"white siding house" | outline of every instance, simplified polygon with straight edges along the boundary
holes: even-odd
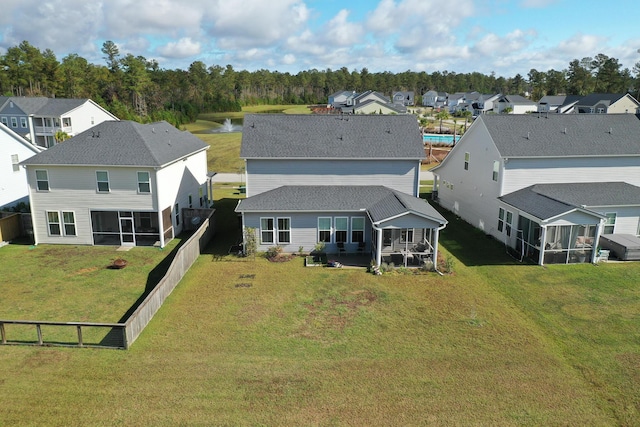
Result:
[[[202,196],[207,194],[206,144],[191,134],[179,131],[165,121],[144,125],[127,121],[105,122],[23,162],[27,170],[35,243],[101,245],[164,245],[183,230],[182,208],[209,206]]]
[[[57,131],[62,131],[72,137],[104,121],[118,120],[119,119],[90,99],[73,99],[34,97],[5,97],[0,100],[0,120],[17,133],[38,147],[47,148],[57,144],[54,137]]]
[[[21,202],[28,203],[28,188],[25,169],[19,165],[20,162],[29,158],[41,151],[4,125],[0,124],[0,209],[11,207]]]
[[[243,227],[256,229],[260,251],[279,244],[287,252],[297,252],[300,247],[309,252],[319,242],[326,243],[327,251],[335,253],[339,251],[369,253],[379,265],[384,255],[403,254],[405,263],[409,257],[431,256],[436,260],[438,233],[446,224],[446,220],[424,200],[419,199],[420,163],[425,156],[421,137],[415,117],[404,115],[337,116],[319,115],[245,115],[241,155],[246,160],[246,183],[247,199],[242,200],[236,209],[242,216]]]
[[[549,227],[561,225],[577,227],[570,232],[588,233],[596,248],[599,234],[622,233],[636,235],[640,232],[640,145],[636,142],[640,131],[640,119],[634,115],[611,115],[593,116],[553,114],[549,115],[493,115],[479,116],[440,166],[434,168],[434,194],[440,204],[479,229],[541,263],[565,261],[573,262],[569,256],[571,248],[563,247],[563,253],[557,257],[545,258],[545,232]],[[596,257],[595,251],[590,251],[588,260]]]

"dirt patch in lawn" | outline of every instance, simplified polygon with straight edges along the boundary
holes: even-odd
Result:
[[[359,290],[345,293],[339,296],[328,296],[319,298],[304,307],[307,309],[307,315],[298,333],[301,337],[312,339],[327,340],[327,335],[333,332],[341,332],[351,324],[361,308],[372,306],[378,299],[377,295],[373,292],[369,290]]]

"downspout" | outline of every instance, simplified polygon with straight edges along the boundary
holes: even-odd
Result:
[[[446,226],[446,224],[436,229],[437,233],[436,231],[434,238],[434,241],[432,245],[434,249],[433,253],[434,259],[433,266],[434,264],[434,271],[440,275],[443,276],[445,275],[437,269],[437,263],[438,247],[439,235],[440,231],[444,229]]]

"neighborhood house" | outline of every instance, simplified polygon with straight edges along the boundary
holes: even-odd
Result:
[[[144,125],[129,121],[106,121],[66,141],[23,161],[27,173],[35,243],[138,246],[155,245],[162,247],[183,229],[182,208],[209,207],[206,151],[209,146],[190,133],[180,131],[165,121]]]
[[[527,115],[480,115],[442,163],[434,169],[434,197],[438,203],[523,256],[529,257],[539,264],[593,262],[600,256],[599,247],[605,248],[610,240],[620,240],[615,236],[623,236],[628,245],[640,247],[640,146],[640,116],[629,114],[531,114]]]
[[[246,199],[240,201],[236,210],[242,217],[243,229],[251,228],[257,230],[258,249],[263,251],[275,245],[283,246],[285,252],[310,251],[319,243],[325,244],[327,253],[369,253],[378,266],[384,260],[400,260],[406,265],[412,263],[418,264],[428,258],[437,259],[439,231],[445,227],[447,221],[424,200],[419,198],[420,164],[425,155],[421,137],[415,117],[406,115],[341,116],[331,115],[245,115],[241,152],[246,164]]]

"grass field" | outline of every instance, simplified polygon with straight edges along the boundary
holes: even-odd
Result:
[[[206,254],[202,255],[129,351],[0,346],[1,425],[12,425],[524,425],[637,425],[640,418],[640,288],[640,263],[618,263],[543,267],[519,264],[505,255],[503,247],[453,216],[442,235],[442,252],[454,258],[454,275],[370,275],[363,270],[305,268],[300,257],[285,263],[271,263],[263,258],[238,258],[222,255],[238,236],[237,221],[231,211],[239,197],[229,185],[216,188],[219,232]],[[24,287],[35,286],[33,280],[23,282]]]
[[[241,132],[229,133],[211,133],[211,130],[221,126],[218,122],[227,118],[233,119],[244,117],[244,113],[277,112],[281,112],[287,114],[310,114],[310,110],[304,105],[263,105],[261,106],[255,106],[243,107],[242,112],[235,112],[213,113],[202,114],[195,123],[185,125],[184,128],[198,137],[211,146],[207,154],[208,158],[208,170],[216,172],[222,172],[235,173],[241,170],[244,166],[244,161],[240,158]]]

